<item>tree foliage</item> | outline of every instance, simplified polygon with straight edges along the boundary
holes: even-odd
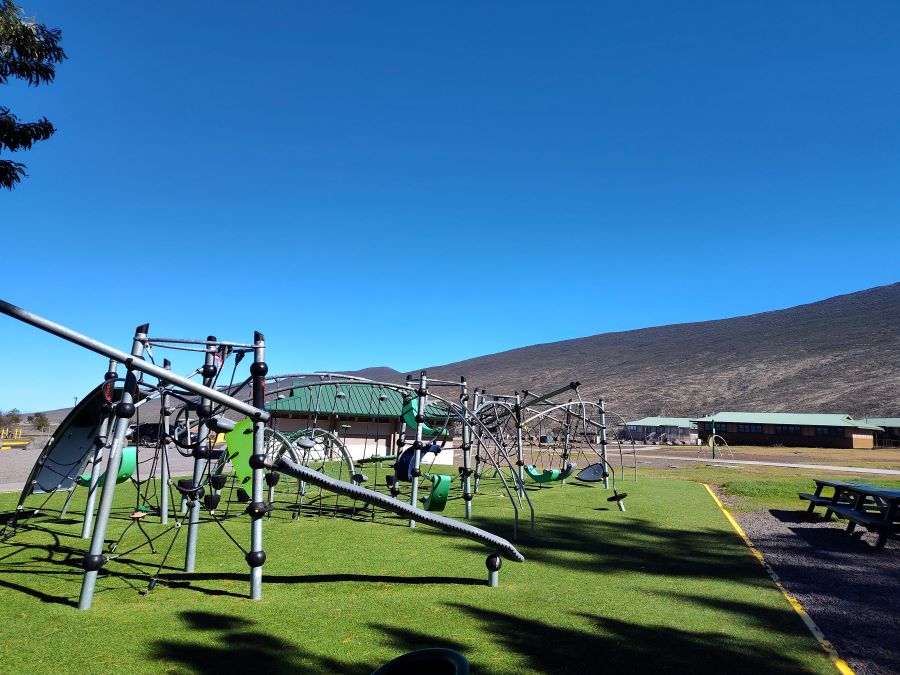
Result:
[[[62,35],[60,29],[52,29],[26,16],[22,8],[16,5],[10,0],[0,0],[0,84],[5,84],[12,78],[23,80],[31,87],[54,81],[56,65],[67,58],[64,51],[59,45]],[[13,152],[30,149],[35,142],[48,139],[55,131],[55,127],[45,117],[33,122],[21,122],[7,107],[0,105],[0,151]],[[0,188],[12,189],[26,175],[24,163],[0,158]]]
[[[21,424],[21,415],[18,409],[14,408],[4,414],[0,412],[0,426],[15,426]]]
[[[42,429],[46,428],[50,426],[50,421],[48,417],[43,413],[35,413],[32,417],[32,424],[34,428],[38,429]]]

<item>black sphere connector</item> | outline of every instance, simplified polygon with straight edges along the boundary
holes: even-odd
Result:
[[[212,407],[208,403],[204,403],[197,406],[197,413],[198,417],[203,418],[209,418],[212,414]]]
[[[105,402],[100,405],[100,412],[104,415],[108,415],[113,410],[113,406],[109,402]]]
[[[463,493],[463,497],[464,501],[469,502],[473,500],[473,494],[471,493]]]
[[[86,554],[82,561],[82,567],[87,571],[97,571],[106,563],[106,558],[102,555],[96,554]]]
[[[108,381],[117,379],[117,373],[114,371],[108,371],[104,376],[104,380]]]
[[[265,475],[265,480],[266,484],[270,487],[275,487],[279,483],[280,477],[280,473],[273,471]]]
[[[266,503],[261,501],[259,502],[250,502],[246,508],[246,513],[252,517],[250,518],[256,519],[260,518],[268,512],[268,507]]]
[[[196,459],[209,459],[211,456],[211,450],[206,446],[197,444],[192,451],[192,456]]]
[[[525,465],[525,462],[522,460],[517,460],[516,463],[516,465],[521,467]]]
[[[265,468],[265,455],[261,454],[252,454],[248,461],[250,468],[256,470]]]
[[[425,446],[419,441],[417,440],[412,443],[412,450],[421,449]]]
[[[487,557],[485,565],[490,572],[495,572],[499,571],[502,566],[502,558],[497,553],[493,553]]]
[[[426,420],[425,419],[424,415],[418,414],[415,417],[416,422],[420,424],[424,422]]]
[[[133,403],[119,402],[116,406],[116,416],[120,418],[130,418],[134,416],[135,412],[135,407]]]
[[[205,379],[211,379],[215,377],[218,371],[217,367],[213,364],[204,364],[201,371],[202,377]]]
[[[258,377],[264,377],[268,372],[268,365],[264,362],[254,362],[250,367],[250,371],[251,375]]]
[[[416,477],[416,478],[421,476],[421,470],[419,469],[413,468],[410,473],[412,477]]]
[[[252,568],[260,567],[266,562],[266,556],[265,552],[261,550],[262,551],[250,551],[246,554],[245,559],[248,565]]]

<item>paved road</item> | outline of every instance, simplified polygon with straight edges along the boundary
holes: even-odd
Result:
[[[791,468],[814,469],[814,470],[871,474],[893,476],[900,476],[900,469],[886,469],[814,464],[790,463],[766,461],[744,460],[732,460],[704,458],[695,458],[666,455],[653,455],[638,453],[636,457],[641,458],[671,461],[700,462],[711,464],[751,465]]]

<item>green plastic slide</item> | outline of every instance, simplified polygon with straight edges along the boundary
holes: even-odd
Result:
[[[412,429],[417,428],[416,415],[417,399],[413,398],[405,402],[401,412],[401,416],[405,424]],[[446,437],[450,434],[446,428],[435,429],[427,424],[423,423],[423,435],[432,438],[437,436]]]
[[[129,446],[122,449],[122,457],[120,467],[116,477],[116,484],[119,484],[131,478],[135,471],[137,466],[137,448],[133,446]],[[91,474],[82,474],[76,477],[76,484],[82,487],[89,487],[91,480]],[[98,478],[97,487],[101,487],[105,484],[106,472]]]
[[[228,458],[231,462],[238,484],[242,486],[252,482],[252,470],[249,462],[253,452],[253,421],[248,418],[244,419],[236,423],[233,430],[225,434]]]

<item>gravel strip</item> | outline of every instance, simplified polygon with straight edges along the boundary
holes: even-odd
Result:
[[[874,548],[876,536],[864,531],[861,537],[850,537],[844,532],[845,521],[824,522],[821,515],[810,517],[799,503],[796,511],[776,510],[732,513],[781,579],[787,591],[796,597],[846,661],[860,675],[900,674],[900,541],[889,540],[884,550],[876,552]]]

